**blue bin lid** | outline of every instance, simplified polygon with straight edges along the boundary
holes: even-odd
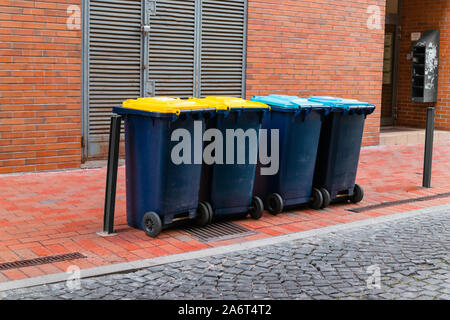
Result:
[[[310,101],[306,98],[301,98],[297,96],[289,95],[280,95],[272,94],[267,97],[271,97],[283,100],[288,101],[301,107],[319,108],[323,108],[324,104],[312,101]]]
[[[352,109],[359,110],[363,111],[366,115],[372,113],[375,109],[375,105],[374,105],[354,99],[346,99],[337,97],[327,96],[312,96],[308,98],[309,101],[323,104],[333,108],[334,111],[340,111],[337,109],[341,109],[347,111]]]
[[[326,104],[332,107],[350,107],[354,106],[365,107],[374,107],[374,105],[354,99],[346,99],[337,97],[325,96],[312,96],[308,98],[309,101],[314,102],[325,104]]]
[[[318,108],[322,109],[327,108],[324,104],[313,102],[305,98],[301,98],[297,96],[281,95],[272,94],[267,96],[255,96],[250,100],[255,101],[262,102],[273,107],[285,108],[285,109],[294,111],[300,109],[307,109]]]
[[[260,102],[264,103],[273,107],[273,106],[278,107],[292,109],[297,109],[298,107],[299,106],[287,100],[278,98],[279,97],[263,96],[253,96],[250,101]]]

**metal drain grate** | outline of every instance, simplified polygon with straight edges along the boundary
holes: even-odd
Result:
[[[347,209],[347,211],[350,211],[355,213],[359,213],[371,210],[395,206],[404,204],[416,202],[427,201],[442,198],[450,197],[450,193],[442,193],[444,194],[439,194],[435,195],[408,199],[389,202],[385,202],[380,204],[350,209]]]
[[[247,229],[241,226],[228,222],[221,222],[202,227],[189,227],[184,229],[185,231],[194,236],[199,240],[203,242],[213,242],[227,240],[235,238],[240,237],[256,234],[256,232]]]
[[[87,257],[80,253],[76,252],[74,253],[65,254],[59,255],[49,256],[45,257],[26,260],[16,261],[12,262],[0,263],[0,271],[20,268],[48,264],[58,262],[78,259],[87,258]]]

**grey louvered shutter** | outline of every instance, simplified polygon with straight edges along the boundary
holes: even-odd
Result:
[[[219,95],[232,96],[244,96],[244,90],[246,32],[247,0],[202,0],[202,29],[201,52],[201,96]]]
[[[89,8],[88,71],[88,157],[93,158],[106,155],[111,110],[113,106],[120,105],[126,98],[135,98],[140,96],[141,80],[141,0],[89,0]]]
[[[247,1],[243,0],[87,0],[87,55],[85,75],[87,86],[85,101],[87,105],[84,123],[88,142],[87,153],[88,158],[102,157],[106,155],[111,108],[128,98],[159,95],[180,97],[216,95],[243,96],[244,91]],[[148,30],[144,27],[145,37],[142,37],[142,24],[148,26]]]
[[[149,47],[148,82],[146,86],[146,95],[153,96],[174,96],[186,98],[194,95],[195,77],[195,72],[194,67],[195,61],[196,39],[199,35],[196,32],[196,0],[156,0],[156,11],[150,17]]]

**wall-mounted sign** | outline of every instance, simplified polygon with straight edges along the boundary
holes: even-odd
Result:
[[[413,44],[412,51],[412,84],[411,95],[412,101],[417,102],[429,103],[430,102],[437,102],[438,82],[439,60],[440,32],[439,30],[429,30],[424,32],[420,39]]]

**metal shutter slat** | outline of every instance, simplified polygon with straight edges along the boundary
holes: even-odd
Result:
[[[186,0],[182,1],[172,0],[158,0],[156,4],[156,13],[150,17],[149,50],[149,81],[154,82],[154,95],[163,96],[178,96],[184,98],[193,96],[194,92],[194,70],[195,48],[195,28],[196,0]]]
[[[141,0],[89,0],[89,95],[88,130],[90,143],[101,140],[109,133],[110,115],[113,106],[120,105],[125,99],[140,97],[141,55],[140,51],[141,41]],[[98,147],[92,146],[92,150],[88,151],[93,157]]]
[[[246,21],[246,0],[232,0],[228,1],[212,0],[202,0],[202,29],[201,52],[201,96],[215,95],[236,96],[243,96],[244,57]]]
[[[242,96],[244,85],[247,0],[156,0],[156,13],[143,17],[144,9],[149,4],[141,0],[90,0],[88,8],[89,24],[89,58],[87,67],[88,93],[88,115],[87,128],[89,157],[103,155],[108,136],[111,110],[114,105],[120,105],[124,99],[139,97],[142,93],[147,94],[177,96],[184,98],[191,96],[223,95]],[[145,23],[151,25],[147,38],[142,38],[141,24],[143,18],[148,19]],[[141,48],[142,41],[146,45]]]

